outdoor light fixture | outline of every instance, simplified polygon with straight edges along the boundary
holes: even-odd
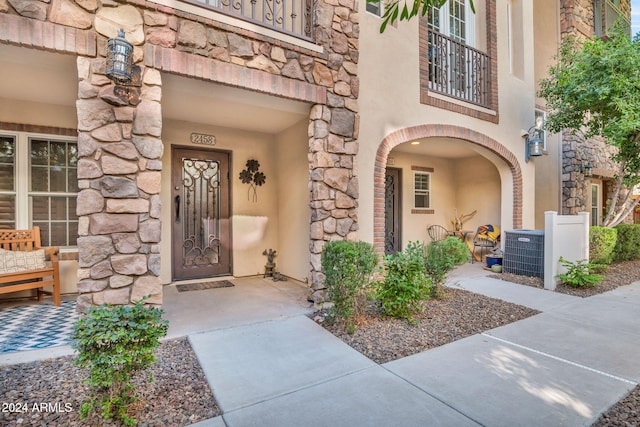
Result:
[[[106,64],[106,76],[117,84],[128,85],[132,79],[133,57],[133,46],[125,38],[125,30],[121,28],[115,38],[109,38],[107,41]]]
[[[529,129],[524,136],[525,136],[525,162],[529,163],[529,158],[532,157],[542,156],[544,147],[544,132],[543,127],[544,121],[542,116],[538,116],[536,119],[536,124]]]
[[[581,173],[583,173],[584,177],[587,178],[592,177],[593,175],[593,166],[588,162],[585,164],[581,164],[580,169]]]

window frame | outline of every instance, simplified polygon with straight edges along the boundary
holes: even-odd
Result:
[[[432,172],[413,170],[413,209],[418,210],[428,210],[433,209],[432,196]],[[416,179],[418,175],[424,175],[428,176],[428,190],[416,189]],[[416,196],[419,194],[424,195],[426,194],[428,201],[428,206],[416,206]]]
[[[384,14],[384,7],[385,5],[384,0],[380,0],[376,1],[366,1],[365,10],[368,13],[379,18],[381,18]],[[377,6],[377,7],[376,11],[374,11],[369,9],[369,5],[373,5]]]
[[[590,196],[591,200],[590,207],[591,222],[591,226],[600,226],[601,224],[602,211],[601,196],[601,188],[600,184],[595,182],[591,182],[590,187]],[[596,199],[594,202],[594,190],[595,189]],[[594,219],[594,211],[596,215]]]
[[[54,197],[58,196],[62,197],[77,196],[79,192],[64,192],[32,191],[31,156],[31,140],[45,140],[51,142],[77,143],[77,137],[71,136],[39,133],[35,132],[31,132],[9,131],[0,129],[0,136],[13,138],[15,142],[14,173],[14,193],[15,197],[14,216],[14,225],[15,229],[29,229],[33,227],[33,220],[32,197],[44,196],[45,197]],[[74,249],[78,247],[74,245],[59,247],[63,249]],[[8,191],[0,191],[0,194],[12,194]],[[52,223],[50,217],[48,222]]]

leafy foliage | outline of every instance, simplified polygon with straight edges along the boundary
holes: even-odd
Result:
[[[83,403],[81,410],[83,418],[93,411],[100,411],[101,416],[106,419],[114,418],[121,421],[126,425],[134,425],[137,421],[127,414],[128,406],[136,400],[132,378],[135,372],[148,369],[155,360],[154,351],[159,346],[159,338],[166,336],[169,321],[162,319],[163,310],[156,308],[145,308],[144,299],[131,306],[116,306],[102,305],[98,307],[92,307],[76,322],[72,336],[74,349],[78,350],[78,356],[74,363],[83,368],[89,368],[89,375],[87,383],[97,389],[95,394],[88,400]]]
[[[575,134],[582,134],[586,138],[597,136],[603,137],[605,142],[617,148],[617,154],[613,155],[612,160],[618,162],[619,168],[616,186],[604,223],[609,228],[619,223],[634,209],[630,191],[623,199],[622,186],[632,187],[640,183],[640,45],[638,36],[632,41],[628,35],[628,28],[618,24],[606,40],[599,39],[587,40],[582,45],[574,38],[568,38],[563,42],[555,64],[549,70],[549,77],[541,81],[540,97],[546,99],[549,112],[546,128],[553,132],[559,132],[566,128]]]
[[[575,262],[572,262],[560,257],[560,263],[567,269],[566,273],[557,276],[563,283],[570,287],[576,288],[581,287],[588,287],[595,286],[603,280],[603,276],[593,272],[601,267],[597,265],[588,263],[586,260],[579,260]]]
[[[468,261],[470,256],[469,249],[459,238],[450,236],[441,241],[431,242],[426,249],[426,256],[424,261],[426,273],[433,285],[431,292],[431,297],[438,297],[442,295],[442,291],[441,286],[446,279],[448,273],[455,267]]]
[[[383,33],[389,23],[393,23],[398,20],[402,21],[404,20],[408,21],[419,14],[421,16],[425,16],[430,7],[441,7],[446,4],[448,0],[414,0],[412,6],[409,7],[406,0],[403,0],[403,4],[401,8],[399,0],[393,0],[390,2],[385,4],[385,11],[382,17],[380,32]],[[473,0],[469,0],[473,11],[475,12]],[[380,0],[366,0],[372,2],[376,2]]]
[[[617,261],[637,259],[640,259],[640,224],[620,224],[615,227],[617,231],[617,238],[614,251],[614,259]]]
[[[329,298],[334,304],[331,310],[331,316],[346,322],[347,328],[351,332],[355,329],[354,320],[361,311],[366,297],[366,291],[378,261],[373,246],[369,243],[358,241],[332,241],[325,244],[321,255],[322,270],[325,275],[325,284]]]
[[[589,233],[589,258],[592,263],[599,264],[609,264],[612,262],[618,233],[616,228],[611,228],[592,226]]]
[[[385,275],[383,281],[378,284],[377,296],[384,309],[386,315],[411,320],[413,314],[421,308],[420,301],[428,298],[431,283],[427,276],[425,267],[424,248],[420,242],[410,242],[405,250],[394,255],[388,255],[385,259]]]

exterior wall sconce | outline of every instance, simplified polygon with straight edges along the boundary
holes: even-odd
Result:
[[[536,119],[536,124],[529,129],[525,134],[523,131],[525,138],[525,162],[528,163],[530,157],[535,157],[543,155],[544,145],[544,132],[543,127],[544,121],[542,116],[538,116]]]
[[[580,169],[581,172],[585,178],[588,178],[593,176],[593,166],[588,162],[585,164],[581,164]]]
[[[131,83],[133,71],[133,45],[125,39],[125,31],[121,28],[115,38],[109,38],[107,41],[106,64],[106,76],[117,84],[126,85]]]

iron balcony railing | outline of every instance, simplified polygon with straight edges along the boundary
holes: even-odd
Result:
[[[594,5],[594,28],[595,36],[599,38],[607,36],[608,31],[612,29],[618,21],[628,29],[627,33],[631,34],[631,25],[629,17],[624,14],[611,0],[595,0]]]
[[[457,41],[434,30],[428,29],[428,84],[429,90],[484,107],[490,107],[491,102],[490,69],[490,59],[488,55],[461,42]]]
[[[312,41],[312,21],[314,5],[314,0],[186,0],[187,2],[203,6],[216,11],[268,28],[306,40]]]

